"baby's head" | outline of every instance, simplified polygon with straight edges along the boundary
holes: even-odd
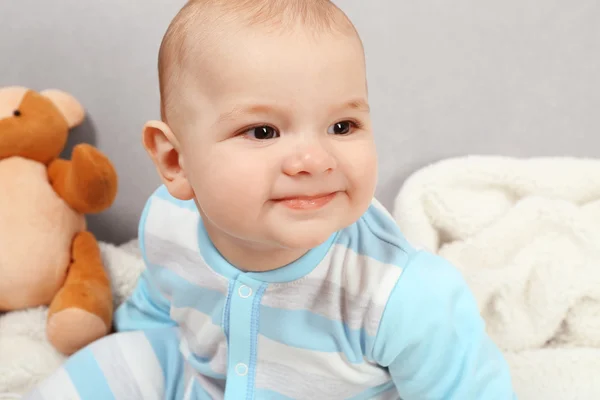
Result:
[[[325,242],[332,233],[355,222],[369,207],[376,184],[376,155],[369,112],[364,55],[361,42],[352,24],[340,10],[328,0],[195,0],[188,3],[172,22],[162,43],[159,58],[162,121],[150,121],[144,129],[144,143],[170,193],[181,200],[195,200],[212,239],[222,242],[228,240],[268,248],[291,249],[308,249]]]

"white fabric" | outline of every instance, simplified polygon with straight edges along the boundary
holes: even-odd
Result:
[[[23,393],[33,385],[58,368],[65,358],[50,345],[45,336],[45,328],[47,307],[40,307],[35,309],[8,313],[0,316],[0,399],[14,399],[18,398],[16,394]],[[144,266],[137,249],[137,243],[134,241],[119,247],[100,243],[103,258],[110,275],[115,299],[115,305],[119,304],[131,293]]]
[[[444,160],[417,171],[407,180],[396,198],[393,213],[407,239],[417,245],[439,254],[455,264],[463,273],[477,300],[491,336],[505,352],[510,362],[520,399],[583,399],[600,398],[600,306],[600,160],[567,158],[518,159],[493,156],[475,156]]]

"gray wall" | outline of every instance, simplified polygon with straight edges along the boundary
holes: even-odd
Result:
[[[600,2],[593,0],[570,2],[554,0],[457,0],[453,1],[337,0],[339,4],[355,22],[366,46],[372,108],[380,156],[380,184],[377,195],[389,208],[404,178],[416,169],[441,158],[469,154],[499,154],[519,156],[561,155],[600,156]],[[109,155],[117,167],[121,181],[120,193],[112,210],[90,218],[92,230],[103,240],[121,242],[134,236],[144,200],[159,182],[140,144],[140,129],[147,119],[158,117],[158,95],[155,69],[157,49],[164,29],[184,0],[110,0],[92,1],[70,0],[0,0],[0,85],[23,85],[38,89],[57,87],[71,92],[80,99],[89,112],[86,124],[74,131],[70,142],[91,141]]]

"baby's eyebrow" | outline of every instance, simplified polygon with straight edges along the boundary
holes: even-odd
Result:
[[[236,105],[229,111],[222,113],[217,120],[217,124],[234,120],[241,115],[256,114],[270,114],[283,111],[274,106],[263,104],[255,104],[253,105]],[[368,103],[365,99],[360,98],[358,99],[352,100],[332,108],[332,113],[339,112],[349,109],[352,109],[367,113],[370,112],[370,107]]]
[[[267,105],[256,104],[258,105],[239,105],[235,106],[229,111],[225,112],[218,117],[217,123],[220,123],[228,121],[235,120],[237,116],[248,114],[252,114],[263,113],[261,114],[272,113],[277,111],[274,107]]]
[[[344,104],[345,105],[339,108],[342,109],[353,109],[364,112],[370,112],[370,107],[367,101],[363,99],[357,99]]]

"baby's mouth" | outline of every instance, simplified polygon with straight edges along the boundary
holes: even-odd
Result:
[[[331,192],[333,193],[328,193],[309,196],[292,196],[278,199],[274,200],[276,203],[281,204],[288,208],[295,210],[314,210],[322,208],[330,202],[337,196],[337,192]]]

